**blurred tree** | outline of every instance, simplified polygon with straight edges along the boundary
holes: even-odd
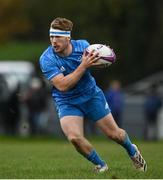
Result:
[[[9,40],[17,35],[28,33],[31,27],[30,22],[25,13],[26,13],[26,9],[25,11],[26,5],[26,0],[0,0],[0,39],[0,43],[4,42],[8,40]]]
[[[148,74],[163,69],[162,53],[163,49],[162,43],[163,35],[163,13],[162,9],[163,5],[163,0],[152,1],[154,0],[133,0],[135,1],[127,0],[124,1],[120,0],[81,0],[83,1],[70,0],[0,0],[0,18],[1,22],[0,27],[0,41],[10,39],[16,38],[19,40],[30,40],[49,42],[48,34],[50,22],[56,17],[66,17],[70,19],[74,22],[74,29],[71,36],[75,39],[81,38],[88,39],[90,43],[101,43],[108,44],[115,50],[117,57],[117,63],[110,68],[100,71],[94,71],[97,81],[104,87],[107,79],[102,77],[107,77],[108,81],[113,77],[119,79],[125,84],[135,81]]]

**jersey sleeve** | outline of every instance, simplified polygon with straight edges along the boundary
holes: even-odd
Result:
[[[44,75],[46,79],[51,80],[53,77],[57,76],[57,75],[62,73],[58,66],[55,64],[53,62],[50,58],[42,56],[41,58],[40,56],[40,66],[41,70]]]

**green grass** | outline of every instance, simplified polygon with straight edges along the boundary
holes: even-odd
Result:
[[[39,58],[43,51],[47,48],[48,44],[40,42],[8,42],[10,43],[2,44],[0,46],[0,60],[24,60],[36,62]]]
[[[86,160],[75,151],[71,145],[65,140],[61,140],[50,138],[36,138],[32,139],[12,138],[8,138],[0,137],[0,178],[7,178],[9,179],[14,178],[18,179],[19,178],[23,179],[27,178],[38,179],[59,178],[66,179],[64,178],[77,179],[98,179],[121,178],[140,179],[147,178],[153,179],[156,178],[163,178],[162,168],[163,166],[163,160],[162,156],[163,148],[163,142],[148,142],[136,141],[137,145],[139,146],[144,157],[148,163],[148,171],[145,173],[136,171],[133,167],[131,161],[128,157],[126,152],[120,146],[105,139],[90,139],[96,149],[106,161],[111,169],[107,173],[101,174],[95,174],[92,170],[93,167],[91,163]]]

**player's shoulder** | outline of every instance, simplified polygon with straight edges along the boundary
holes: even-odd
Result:
[[[85,47],[89,46],[89,42],[87,40],[83,39],[78,39],[80,40],[76,40],[76,43],[83,46],[87,46]]]
[[[39,61],[41,67],[44,68],[44,67],[51,66],[55,64],[54,62],[56,62],[52,59],[54,59],[53,56],[53,51],[51,46],[49,46],[41,55]]]
[[[44,59],[49,59],[52,55],[52,47],[50,45],[48,48],[44,50],[40,57],[40,61],[44,61]]]
[[[80,39],[78,40],[71,40],[71,42],[73,45],[75,49],[75,51],[82,51],[88,47],[90,45],[88,41],[84,39]]]
[[[48,46],[50,47],[46,47],[48,48],[44,50],[40,57],[41,58],[51,56],[52,52],[52,46]]]

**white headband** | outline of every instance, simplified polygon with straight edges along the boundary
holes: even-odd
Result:
[[[50,28],[49,33],[50,36],[58,36],[71,37],[71,31],[65,31],[57,29]]]

